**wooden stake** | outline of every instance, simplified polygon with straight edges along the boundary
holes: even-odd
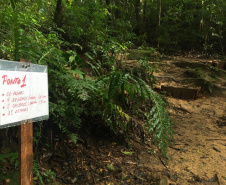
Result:
[[[19,154],[19,184],[22,185],[32,185],[33,183],[33,125],[32,121],[29,121],[29,123],[23,124],[20,125],[20,132],[19,145],[20,149]]]
[[[33,125],[32,120],[30,120],[25,122],[21,122],[20,128],[19,143],[19,185],[33,185]],[[29,62],[29,61],[22,59],[19,60],[22,62]]]

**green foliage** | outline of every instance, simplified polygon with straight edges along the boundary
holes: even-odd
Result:
[[[115,171],[115,167],[113,165],[107,164],[106,168],[111,171]]]
[[[188,77],[195,79],[197,79],[197,80],[196,84],[206,90],[211,94],[213,90],[214,85],[212,84],[216,81],[216,77],[212,71],[210,74],[209,74],[201,68],[196,68],[194,69],[188,68],[185,73]]]
[[[11,183],[17,183],[18,181],[18,167],[19,163],[18,158],[18,152],[14,152],[16,153],[0,154],[0,162],[1,160],[0,167],[0,179],[1,183],[4,179],[11,179]],[[9,166],[7,167],[9,168],[5,168],[5,165]]]
[[[153,101],[154,105],[151,109],[147,116],[147,120],[145,126],[149,126],[149,134],[154,132],[154,142],[158,142],[157,143],[162,152],[166,157],[167,153],[167,147],[168,143],[172,138],[173,134],[171,126],[172,126],[172,121],[166,108],[166,104],[159,95],[155,92],[147,85],[142,81],[143,84],[146,88],[146,93],[151,97],[149,98]]]
[[[4,162],[8,162],[7,161],[12,165],[14,164],[14,167],[17,168],[18,168],[18,152],[14,152],[16,153],[2,154],[0,154],[0,161]]]
[[[128,103],[132,102],[136,100],[136,104],[148,104],[152,105],[151,110],[146,115],[146,125],[149,129],[149,134],[154,133],[154,140],[157,144],[161,150],[166,157],[167,151],[167,146],[172,137],[172,121],[166,109],[166,104],[159,95],[152,90],[141,78],[135,76],[133,77],[128,73],[120,71],[113,71],[109,74],[99,78],[96,82],[99,92],[99,99],[103,101],[102,111],[98,112],[96,110],[95,114],[100,114],[107,125],[116,133],[120,130],[123,130],[126,135],[132,130],[129,130],[131,122],[136,115],[134,111],[132,116],[128,112]]]
[[[129,71],[123,70],[122,65],[123,56],[127,52],[129,47],[133,47],[141,37],[145,47],[150,43],[155,43],[157,38],[155,34],[150,30],[148,24],[155,25],[155,20],[151,23],[158,7],[147,9],[157,3],[153,1],[148,1],[146,11],[141,11],[144,4],[140,5],[141,9],[135,14],[138,9],[135,5],[135,1],[123,1],[123,6],[117,1],[112,1],[109,5],[102,1],[63,1],[65,12],[62,27],[58,28],[53,21],[56,5],[56,1],[40,0],[35,1],[23,0],[6,0],[1,2],[0,11],[0,57],[5,59],[16,60],[23,58],[27,59],[34,63],[48,66],[50,113],[50,118],[48,122],[58,128],[75,143],[79,140],[78,131],[90,117],[96,117],[101,118],[98,123],[107,125],[116,133],[122,130],[126,135],[130,135],[132,124],[137,116],[146,119],[146,128],[148,128],[150,134],[154,133],[154,139],[164,155],[166,155],[167,145],[172,136],[171,119],[166,109],[166,105],[159,95],[154,92],[149,86],[154,82],[153,75],[153,68],[149,64],[147,58],[143,58],[140,62],[141,68],[137,68],[133,71]],[[164,26],[177,22],[179,14],[183,12],[181,3],[173,9],[166,11],[166,6],[163,8],[166,12],[163,26],[158,29],[164,29],[159,33],[163,33],[162,42],[178,29],[166,30]],[[35,175],[42,185],[46,180],[55,178],[55,174],[51,171],[41,172],[37,160],[34,164],[34,171]],[[44,129],[49,128],[43,123],[39,123],[39,126],[34,135],[34,140],[37,147],[40,142]],[[141,105],[146,105],[150,110],[144,118],[144,112],[138,110]],[[90,73],[93,75],[89,78],[85,72],[87,65],[91,67]],[[11,154],[6,154],[1,160],[8,160],[9,157],[15,160]],[[156,50],[152,48],[148,48],[151,53],[156,54]],[[89,61],[82,60],[84,52]],[[175,43],[180,39],[175,36],[169,42],[175,39]],[[165,46],[169,46],[171,44],[159,42]],[[144,30],[136,30],[139,26]],[[156,38],[151,42],[149,38]],[[155,31],[157,26],[152,26]],[[174,16],[166,18],[172,14]],[[139,18],[139,14],[144,17]],[[161,37],[158,38],[161,42]]]
[[[54,173],[51,169],[47,170],[43,171],[45,172],[41,172],[40,167],[37,161],[35,160],[34,159],[33,164],[34,180],[37,181],[38,181],[38,183],[43,185],[47,182],[49,182],[53,181],[56,177],[55,171]]]
[[[44,185],[43,179],[41,174],[40,171],[40,167],[37,161],[35,159],[33,162],[33,166],[34,178],[35,182],[37,180],[39,180],[40,184]]]
[[[106,71],[108,72],[112,70],[116,70],[119,68],[124,57],[124,55],[128,49],[127,46],[130,43],[122,43],[122,44],[118,42],[113,40],[114,39],[110,39],[99,45],[90,44],[90,51],[86,53],[87,57],[92,61],[99,62],[92,67],[96,72],[99,75],[105,73],[104,69],[108,70]],[[97,70],[95,69],[95,65],[99,65],[97,67]]]
[[[127,155],[131,155],[135,152],[125,151],[121,151],[123,154]]]
[[[82,100],[79,97],[84,98],[84,92],[82,88],[77,90],[80,92],[74,92],[72,88],[68,86],[70,85],[69,84],[73,83],[74,86],[78,85],[79,87],[79,80],[77,80],[73,78],[73,81],[71,75],[62,75],[62,74],[58,72],[56,77],[56,75],[55,71],[50,71],[52,72],[48,74],[52,77],[50,83],[53,84],[49,87],[52,94],[51,93],[50,112],[52,121],[73,141],[76,143],[77,139],[77,136],[73,132],[74,129],[78,129],[80,126],[81,120],[79,116],[82,111],[80,104]],[[79,94],[74,94],[74,93],[78,93]]]
[[[184,1],[175,1],[167,2],[163,3],[162,11],[163,15],[161,21],[161,26],[157,28],[159,32],[158,39],[160,43],[167,51],[167,47],[173,47],[177,49],[186,50],[190,50],[195,49],[201,51],[206,54],[209,53],[216,52],[218,53],[222,51],[221,44],[223,37],[222,33],[223,29],[222,26],[224,21],[222,15],[224,14],[222,8],[226,5],[221,1],[208,1],[210,0],[200,1],[186,0]]]
[[[28,9],[25,11],[20,11],[23,6],[29,6],[23,1],[11,1],[13,4],[13,8],[9,7],[0,8],[1,14],[2,12],[0,21],[2,26],[0,32],[3,37],[0,49],[0,55],[6,59],[17,60],[20,58],[26,58],[32,62],[44,65],[48,65],[49,71],[50,106],[51,118],[55,124],[75,142],[77,137],[71,130],[71,128],[78,128],[81,121],[80,122],[79,114],[81,110],[79,102],[76,102],[76,98],[71,101],[73,97],[70,93],[68,84],[71,79],[72,73],[77,73],[81,78],[85,75],[78,69],[82,69],[81,60],[77,54],[69,51],[65,53],[59,49],[67,43],[60,40],[60,36],[57,31],[50,30],[47,34],[41,32],[41,27],[42,17],[39,13],[35,14],[32,11],[33,7]],[[68,70],[65,68],[66,64],[70,69]],[[39,139],[34,139],[38,144]],[[58,120],[62,117],[61,121]]]
[[[50,169],[48,170],[46,170],[43,175],[46,177],[46,181],[49,182],[50,182],[55,179],[56,175],[55,176],[55,172],[54,172]]]

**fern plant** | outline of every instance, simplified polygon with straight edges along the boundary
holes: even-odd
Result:
[[[64,68],[67,65],[74,62],[72,59],[73,56],[69,56],[60,49],[60,46],[64,45],[63,41],[61,41],[59,34],[55,31],[51,31],[47,34],[42,34],[41,29],[40,21],[37,14],[33,14],[30,9],[23,11],[19,11],[22,7],[27,5],[26,1],[8,0],[11,6],[0,9],[1,16],[0,23],[0,32],[3,37],[1,41],[3,44],[0,45],[0,55],[6,59],[12,60],[16,60],[23,58],[30,60],[32,63],[36,63],[44,65],[48,65],[50,100],[50,118],[60,129],[64,133],[73,141],[77,143],[77,135],[72,131],[80,127],[81,120],[79,116],[82,110],[80,106],[79,97],[73,96],[70,90],[69,83],[72,79],[72,73]],[[80,98],[85,98],[84,90],[83,94],[79,94]],[[70,66],[73,71],[74,69],[74,65]]]
[[[152,106],[150,111],[146,114],[146,118],[145,129],[147,126],[149,134],[154,133],[154,138],[153,136],[154,141],[161,150],[164,156],[168,155],[167,154],[167,148],[168,144],[173,137],[172,124],[172,120],[166,108],[166,104],[158,94],[151,89],[151,88],[145,81],[138,77],[122,71],[113,71],[108,75],[106,75],[96,80],[96,85],[99,92],[99,97],[104,103],[102,114],[107,124],[113,131],[118,132],[121,128],[125,133],[128,132],[128,128],[131,121],[135,115],[131,115],[128,109],[128,102],[135,101],[135,104],[151,104]]]
[[[0,48],[0,56],[9,59],[14,59],[25,58],[30,60],[35,63],[48,65],[50,105],[50,120],[55,124],[72,140],[76,142],[78,138],[75,131],[82,125],[82,121],[81,114],[95,115],[99,114],[107,124],[116,132],[120,130],[128,131],[132,116],[128,105],[132,102],[138,106],[145,103],[152,104],[151,110],[146,117],[146,125],[149,129],[149,133],[155,132],[154,139],[165,155],[168,142],[172,136],[171,121],[164,102],[144,81],[141,76],[123,71],[118,71],[120,67],[120,62],[115,60],[115,56],[124,51],[126,47],[110,39],[103,44],[102,40],[95,45],[90,48],[93,54],[90,58],[98,61],[98,67],[108,69],[101,72],[93,63],[89,62],[98,77],[86,78],[84,72],[82,72],[82,62],[75,52],[65,52],[61,50],[62,47],[67,48],[68,46],[62,40],[58,32],[51,29],[44,35],[41,31],[40,20],[30,12],[23,11],[19,11],[21,7],[27,3],[23,1],[10,0],[12,7],[1,9],[0,30],[2,37]],[[100,49],[95,49],[97,45]],[[27,12],[30,16],[26,15]]]
[[[153,135],[153,141],[161,150],[165,157],[167,154],[167,147],[173,136],[172,125],[173,122],[166,108],[167,104],[163,100],[156,92],[151,89],[150,85],[156,82],[152,74],[154,69],[150,65],[147,60],[140,61],[141,67],[137,71],[124,69],[115,65],[115,62],[106,58],[105,63],[109,62],[109,66],[117,66],[111,68],[111,72],[106,73],[98,72],[94,73],[100,77],[94,78],[96,90],[92,94],[98,95],[97,99],[91,97],[92,103],[90,103],[93,107],[89,114],[96,116],[96,115],[100,115],[105,123],[107,125],[116,133],[122,129],[126,135],[134,125],[131,126],[131,124],[140,113],[144,114],[146,119],[144,129],[148,128],[149,135]],[[92,62],[88,62],[93,71],[103,71],[104,65],[100,66],[98,62],[96,67]],[[149,112],[138,111],[144,104],[151,109]],[[95,61],[95,58],[88,56],[88,58]],[[106,70],[110,70],[108,66]]]
[[[25,58],[34,61],[37,56],[37,55],[33,48],[37,46],[32,34],[35,33],[38,27],[34,21],[33,22],[30,20],[34,20],[32,16],[30,19],[26,19],[26,13],[28,12],[24,12],[20,11],[21,6],[23,6],[22,2],[21,2],[14,0],[10,0],[11,6],[7,7],[7,11],[6,9],[0,9],[1,15],[0,23],[1,23],[2,38],[1,43],[2,41],[2,46],[0,47],[1,51],[1,56],[2,54],[4,58],[12,60],[17,60],[21,58]],[[28,31],[30,32],[28,35]]]

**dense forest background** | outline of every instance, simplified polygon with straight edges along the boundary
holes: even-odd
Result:
[[[1,8],[1,30],[13,30],[17,26],[27,34],[33,32],[33,36],[42,36],[40,34],[51,37],[47,40],[50,40],[58,37],[64,43],[66,49],[68,47],[71,49],[79,45],[86,51],[93,49],[93,45],[101,47],[104,51],[104,42],[108,45],[123,44],[129,47],[136,47],[141,46],[145,47],[150,46],[156,48],[165,53],[183,51],[196,51],[205,54],[222,54],[226,51],[222,43],[225,43],[225,9],[226,3],[222,0],[211,1],[211,0],[196,1],[192,0],[180,0],[176,1],[162,0],[126,0],[118,1],[114,0],[98,1],[79,1],[69,0],[47,1],[42,0],[33,2],[33,1],[12,0],[12,1],[3,0]],[[7,46],[4,42],[5,47],[2,48],[1,55],[5,56]],[[3,31],[1,36],[4,36]]]
[[[142,139],[144,130],[148,130],[149,136],[154,138],[154,143],[158,146],[165,157],[167,156],[167,146],[172,137],[172,121],[166,108],[166,104],[163,97],[151,89],[155,81],[153,74],[154,69],[147,62],[152,59],[158,61],[164,55],[195,55],[205,57],[223,58],[226,51],[225,45],[226,41],[226,0],[220,0],[54,0],[0,0],[0,59],[17,61],[22,58],[29,60],[33,63],[48,66],[49,84],[50,118],[46,121],[34,125],[34,133],[35,153],[45,139],[46,135],[51,135],[51,144],[55,137],[62,134],[69,138],[75,143],[80,142],[85,143],[86,131],[90,129],[98,135],[102,134],[108,137],[103,127],[107,126],[114,134],[123,133],[124,137],[128,138],[131,132],[136,132]],[[122,66],[122,61],[130,49],[141,49],[149,52],[147,57],[140,60],[140,67],[129,69]],[[0,135],[10,135],[10,128]],[[141,125],[137,120],[145,120],[145,126]],[[36,175],[42,180],[40,175],[36,170]],[[9,156],[0,156],[4,158]]]

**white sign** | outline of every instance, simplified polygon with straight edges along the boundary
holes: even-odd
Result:
[[[47,73],[37,72],[13,71],[8,71],[0,70],[0,127],[8,124],[30,119],[41,117],[49,115],[48,87]]]

